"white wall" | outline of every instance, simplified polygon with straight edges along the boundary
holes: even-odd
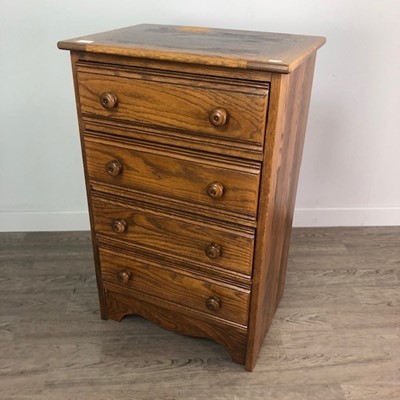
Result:
[[[400,164],[398,155],[400,151],[400,104],[399,100],[400,44],[400,4],[398,0],[367,1],[363,0],[338,0],[334,2],[283,0],[279,1],[253,0],[239,1],[229,0],[192,2],[188,0],[147,1],[64,0],[8,1],[0,0],[2,19],[0,26],[0,191],[0,231],[25,230],[55,230],[88,229],[88,220],[69,57],[68,53],[59,51],[55,46],[58,40],[146,22],[204,26],[321,35],[326,36],[328,41],[318,54],[309,122],[296,206],[295,224],[299,226],[400,224]]]

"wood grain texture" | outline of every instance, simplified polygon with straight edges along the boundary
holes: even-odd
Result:
[[[153,261],[121,255],[100,247],[100,259],[102,279],[106,289],[117,291],[126,295],[133,292],[145,294],[158,298],[162,304],[162,300],[186,306],[190,308],[219,318],[228,320],[246,326],[248,319],[249,296],[250,290],[226,285],[220,283],[192,273],[183,273],[165,263],[161,266]],[[212,311],[206,307],[206,300],[215,295],[222,300],[220,310]],[[128,271],[131,277],[126,283],[121,283],[118,278],[119,271]],[[176,315],[177,321],[180,316]]]
[[[399,261],[400,257],[400,227],[355,227],[351,228],[294,228],[292,235],[285,292],[253,373],[245,373],[240,365],[234,364],[224,347],[210,340],[185,336],[171,332],[139,317],[128,317],[121,323],[100,320],[90,232],[0,233],[0,383],[2,400],[29,400],[80,399],[84,400],[135,399],[263,400],[267,398],[283,400],[399,400],[400,343],[399,326],[400,307],[393,296],[400,291]],[[221,340],[232,334],[226,342],[241,342],[243,351],[246,340],[245,333],[239,330],[225,333],[225,325],[216,329]],[[178,330],[171,314],[154,306],[155,317],[172,320],[169,329]],[[198,329],[203,329],[213,336],[214,325],[207,328],[204,321],[188,318],[187,323],[198,323]],[[350,291],[356,294],[360,301],[338,304],[338,299],[345,298]],[[372,294],[376,300],[363,305],[364,293]],[[336,295],[323,296],[325,290]],[[384,300],[393,297],[393,304]],[[297,296],[302,292],[301,303]]]
[[[81,108],[83,115],[103,117],[109,121],[116,120],[132,125],[143,125],[195,132],[206,140],[208,136],[226,138],[230,141],[250,142],[262,147],[264,140],[265,116],[266,112],[268,89],[252,88],[250,82],[245,85],[223,83],[197,79],[186,79],[173,76],[155,74],[140,71],[135,73],[129,70],[124,73],[120,69],[84,68],[78,67],[78,79]],[[217,108],[225,110],[227,115],[226,122],[220,126],[215,126],[209,119],[210,114]],[[118,100],[113,107],[105,108],[101,103],[100,98],[103,93],[113,93]]]
[[[187,335],[195,337],[200,337],[211,338],[224,346],[229,352],[232,358],[238,363],[243,364],[245,359],[247,335],[247,330],[241,327],[224,326],[223,321],[210,323],[202,318],[198,319],[193,317],[192,312],[181,312],[179,318],[176,318],[176,310],[166,307],[167,303],[161,304],[152,304],[145,301],[132,301],[132,297],[124,295],[118,292],[107,291],[107,299],[110,316],[118,321],[126,315],[140,315],[167,329]]]
[[[247,143],[231,141],[226,138],[221,138],[208,136],[205,141],[205,136],[185,131],[172,130],[167,130],[155,127],[141,126],[137,126],[133,127],[115,120],[110,123],[104,120],[100,120],[95,117],[85,116],[85,120],[83,123],[86,132],[90,134],[98,133],[113,136],[133,139],[136,141],[145,141],[158,144],[174,146],[178,140],[183,147],[203,152],[213,153],[219,155],[229,156],[258,161],[262,161],[263,154],[262,152],[263,148],[259,146]]]
[[[246,275],[249,279],[252,273],[252,268],[254,240],[254,230],[241,230],[234,226],[226,226],[216,223],[212,224],[207,221],[201,222],[182,214],[165,213],[136,205],[123,204],[116,198],[93,197],[92,200],[96,234],[99,241],[107,243],[110,239],[120,241],[129,248],[138,248],[146,250],[149,254],[160,253],[167,258],[172,256],[186,259],[190,262],[203,264],[205,268],[211,269],[215,267],[223,268]],[[213,243],[219,244],[221,248],[219,256],[210,260],[206,253],[207,247]],[[121,219],[126,222],[126,230],[121,233],[114,232],[112,228],[112,221]]]
[[[146,147],[132,143],[96,139],[86,136],[85,141],[86,162],[90,181],[95,181],[166,197],[178,199],[193,203],[205,205],[214,210],[216,219],[218,215],[218,208],[236,214],[244,214],[255,218],[258,200],[259,164],[242,164],[220,160],[205,159],[203,155],[193,156],[170,149],[166,151],[159,150],[154,146]],[[224,195],[218,199],[212,199],[207,194],[207,186],[213,182],[220,182],[225,186]],[[108,162],[117,158],[123,165],[122,173],[117,176],[110,176],[106,171],[105,167]]]
[[[257,232],[256,253],[253,278],[254,283],[252,294],[249,330],[249,348],[246,361],[246,368],[252,370],[256,361],[256,357],[263,343],[265,335],[269,328],[283,292],[286,272],[288,251],[300,165],[304,140],[315,60],[315,53],[290,75],[273,75],[271,85],[271,103],[267,126],[267,143],[261,181],[263,186],[260,191],[267,195],[261,198]]]
[[[242,336],[236,342],[223,342],[234,359],[244,363],[247,370],[252,370],[283,291],[296,188],[303,144],[316,50],[324,42],[322,38],[184,27],[142,25],[78,40],[59,43],[60,47],[72,50],[79,121],[86,174],[98,278],[101,282],[102,317],[120,320],[128,313],[137,313],[167,327],[172,325],[169,316],[163,321],[161,309],[168,309],[173,314],[179,332],[212,338],[221,343],[218,331],[208,327],[222,323],[234,329],[245,329],[247,342],[244,350]],[[207,334],[189,319],[207,321]],[[296,294],[308,301],[306,293]],[[335,293],[327,292],[326,296],[335,298]],[[158,313],[153,310],[156,305],[162,307]],[[349,292],[350,300],[357,294]]]
[[[144,24],[64,41],[57,43],[60,49],[143,58],[167,61],[237,68],[262,70],[287,73],[291,71],[306,58],[325,43],[325,38],[320,37],[234,30],[192,27],[186,26],[172,26]]]
[[[76,107],[78,119],[79,130],[79,134],[84,172],[86,192],[89,212],[89,218],[92,236],[92,245],[95,261],[96,280],[98,289],[99,303],[102,319],[107,319],[105,297],[105,291],[101,279],[101,275],[99,261],[98,248],[94,230],[93,231],[94,224],[92,207],[90,199],[91,199],[91,188],[89,184],[89,174],[87,166],[83,132],[84,132],[84,127],[79,99],[79,88],[76,76],[77,72],[76,69],[76,65],[78,61],[78,58],[76,54],[71,53],[71,63],[74,80],[74,88]]]
[[[162,75],[165,74],[172,74],[176,75],[177,71],[180,71],[179,76],[182,76],[182,71],[185,71],[185,74],[190,74],[195,81],[198,77],[202,80],[219,79],[226,79],[227,75],[227,68],[222,66],[214,66],[208,65],[206,69],[202,64],[191,64],[179,62],[167,62],[154,59],[147,59],[106,54],[96,53],[91,53],[83,51],[71,51],[78,56],[80,62],[93,64],[94,63],[101,65],[102,67],[119,66],[125,68],[129,68],[140,69],[148,71],[157,72]],[[271,73],[266,71],[241,69],[242,68],[229,68],[229,78],[241,81],[248,81],[263,85],[270,81]]]

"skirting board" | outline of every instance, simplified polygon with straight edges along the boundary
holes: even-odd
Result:
[[[73,231],[88,230],[90,229],[88,211],[58,211],[44,212],[28,211],[26,212],[0,212],[0,232],[21,232],[44,231]]]
[[[296,208],[294,217],[293,226],[298,227],[323,227],[346,226],[396,226],[400,225],[400,207],[370,207],[368,208],[312,208],[308,209],[304,208]]]
[[[327,208],[311,209],[299,208],[295,210],[294,223],[294,227],[357,226],[396,226],[400,225],[400,207],[383,207],[381,208]],[[53,211],[51,212],[0,212],[0,232],[19,232],[42,231],[60,231],[89,230],[89,220],[87,211]]]

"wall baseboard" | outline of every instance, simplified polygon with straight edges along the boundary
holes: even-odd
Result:
[[[71,231],[90,230],[88,211],[62,211],[40,212],[31,211],[33,212],[0,212],[0,232],[20,232],[43,231]]]
[[[299,208],[295,210],[293,226],[298,227],[318,227],[349,226],[396,226],[400,225],[400,207],[369,207],[367,208],[315,208],[309,209],[303,208]]]
[[[293,226],[298,227],[363,226],[395,226],[400,225],[400,207],[377,207],[373,208],[326,208],[310,209],[300,208],[295,210],[294,221]],[[89,219],[87,211],[53,211],[51,212],[0,212],[0,232],[20,232],[43,231],[70,231],[89,230]]]

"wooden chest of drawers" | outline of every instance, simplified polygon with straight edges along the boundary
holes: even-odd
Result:
[[[184,334],[211,338],[225,346],[235,361],[252,370],[263,341],[283,292],[295,197],[308,110],[316,51],[325,41],[318,37],[175,26],[139,25],[133,27],[60,42],[58,48],[71,50],[76,96],[102,318],[120,320],[127,314],[137,314],[165,327]]]

